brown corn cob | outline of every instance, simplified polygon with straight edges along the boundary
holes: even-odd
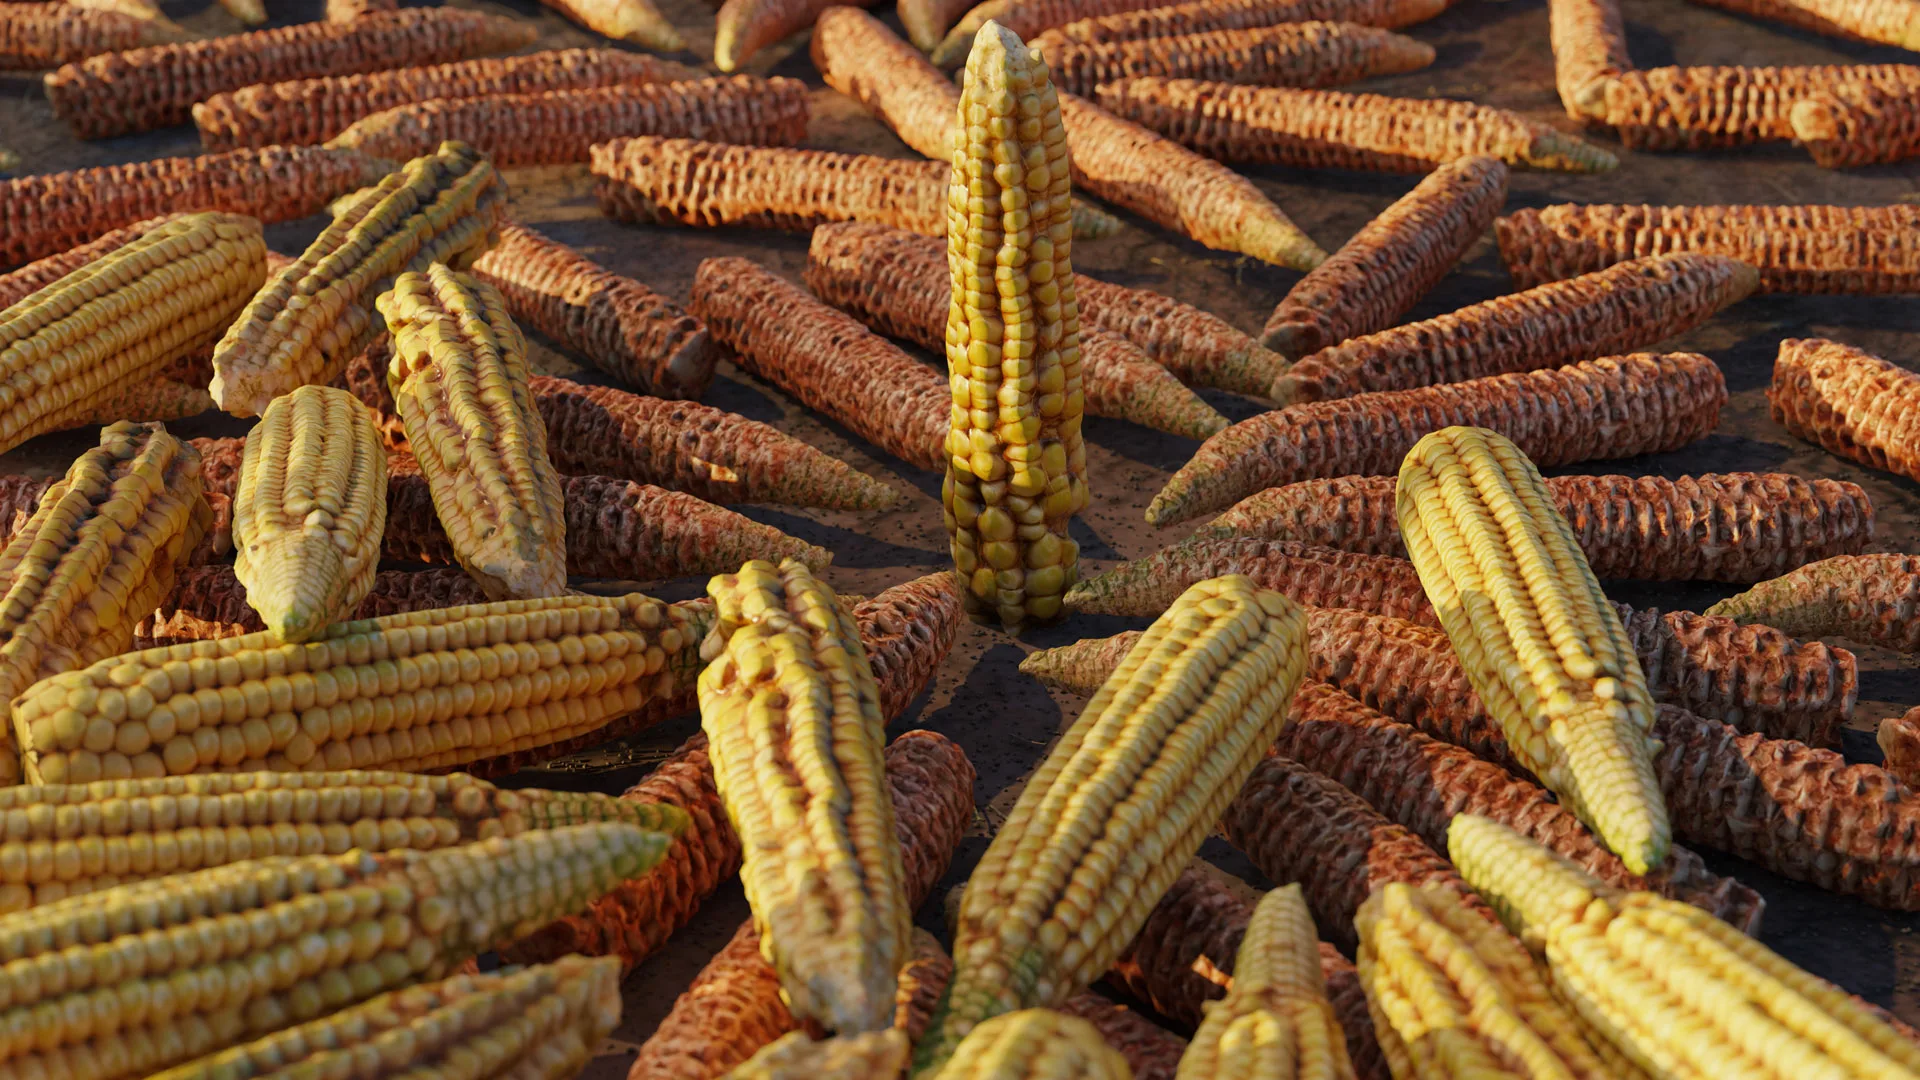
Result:
[[[1173,1080],[1188,1041],[1170,1032],[1138,1013],[1093,992],[1084,992],[1070,998],[1058,1007],[1058,1012],[1085,1020],[1093,1025],[1107,1045],[1126,1059],[1132,1080]]]
[[[1773,419],[1793,434],[1848,459],[1914,479],[1920,479],[1920,375],[1850,346],[1818,338],[1782,340],[1767,395]]]
[[[1790,114],[1797,103],[1818,93],[1858,94],[1873,88],[1907,98],[1920,89],[1920,67],[1909,65],[1863,65],[1853,66],[1743,67],[1667,67],[1628,72],[1606,82],[1602,110],[1596,118],[1616,131],[1624,145],[1633,150],[1696,150],[1794,138]]]
[[[1874,533],[1874,508],[1865,490],[1849,482],[1774,474],[1736,473],[1676,478],[1583,475],[1547,478],[1546,484],[1599,579],[1704,580],[1751,583],[1774,577],[1805,564],[1838,555],[1860,553]],[[1194,534],[1196,540],[1247,537],[1295,541],[1368,554],[1405,557],[1395,511],[1395,478],[1380,476],[1313,480],[1269,489],[1241,501]]]
[[[45,77],[46,91],[55,112],[81,138],[97,138],[191,122],[191,105],[215,94],[255,84],[447,62],[518,49],[532,42],[536,35],[532,25],[471,11],[447,8],[411,9],[373,13],[342,23],[314,22],[101,56],[65,66]]]
[[[238,580],[231,565],[187,567],[179,572],[171,592],[137,624],[131,649],[135,651],[261,632],[267,627],[247,601],[246,589]],[[379,571],[372,588],[346,618],[356,620],[443,607],[455,607],[487,602],[484,592],[465,572],[456,568],[419,571]]]
[[[1432,46],[1379,28],[1339,22],[1301,22],[1243,30],[1222,30],[1143,40],[1093,44],[1043,40],[1036,43],[1063,91],[1091,96],[1099,85],[1120,79],[1147,76],[1206,79],[1273,86],[1322,87],[1415,70],[1431,65],[1435,54]]]
[[[143,19],[119,12],[88,9],[69,4],[0,3],[0,70],[25,71],[54,68],[95,55],[184,40],[188,37],[170,24]]]
[[[856,101],[895,132],[908,146],[929,159],[950,160],[952,139],[960,97],[959,87],[929,64],[922,53],[896,36],[880,21],[858,7],[838,6],[821,11],[811,37],[810,52],[814,65],[829,86]]]
[[[1885,755],[1884,769],[1910,788],[1920,788],[1920,706],[1897,717],[1891,717],[1881,721],[1877,729],[1876,740]]]
[[[317,144],[335,136],[359,119],[394,107],[430,99],[582,89],[622,84],[669,81],[671,74],[661,62],[649,56],[610,49],[568,49],[383,71],[254,85],[213,95],[193,105],[192,114],[204,147],[210,151],[278,145]]]
[[[1820,293],[1920,293],[1920,247],[1910,239],[1920,225],[1920,207],[1762,206],[1568,205],[1522,210],[1498,220],[1496,230],[1502,256],[1516,287],[1525,288],[1594,271],[1627,260],[1682,251],[1728,256],[1759,270],[1759,292]]]
[[[1920,5],[1911,0],[1694,0],[1698,3],[1755,17],[1767,19],[1826,35],[1911,49],[1920,48]]]
[[[1036,45],[1044,48],[1056,43],[1103,44],[1233,30],[1247,30],[1314,21],[1335,22],[1394,29],[1429,20],[1448,8],[1450,0],[1194,0],[1184,3],[1082,19],[1049,29],[1035,40]]]
[[[1920,153],[1920,108],[1916,108],[1912,93],[1897,93],[1878,86],[1848,85],[1810,94],[1793,104],[1788,114],[1793,139],[1804,147],[1820,167],[1839,168],[1904,160]]]
[[[1602,99],[1615,79],[1634,70],[1628,51],[1623,18],[1618,0],[1549,0],[1549,26],[1557,89],[1565,110],[1574,118],[1595,117],[1603,110]]]
[[[354,152],[306,148],[273,148],[112,165],[0,181],[0,265],[11,265],[58,254],[137,222],[143,228],[155,223],[146,220],[183,211],[214,210],[250,216],[268,224],[318,213],[335,197],[377,181],[390,166]]]
[[[326,0],[325,17],[328,22],[346,22],[368,13],[399,10],[398,0]]]
[[[696,138],[710,141],[790,146],[805,137],[808,111],[805,85],[795,80],[739,75],[687,82],[627,84],[591,88],[430,100],[399,105],[357,120],[327,143],[396,161],[427,153],[446,139],[468,142],[502,167],[587,162],[592,146],[612,139],[645,135]]]
[[[1389,328],[1448,272],[1493,220],[1506,200],[1508,169],[1499,160],[1479,155],[1443,164],[1410,192],[1379,215],[1330,258],[1295,285],[1270,316],[1262,333],[1262,344],[1285,357],[1305,357],[1342,342]]]
[[[800,1026],[781,998],[778,976],[760,954],[759,936],[749,920],[710,962],[641,1049],[630,1070],[628,1080],[710,1080],[746,1060],[763,1045]],[[886,776],[893,793],[896,834],[901,845],[909,903],[918,906],[931,893],[973,817],[974,769],[959,747],[937,733],[918,729],[899,736],[886,750]]]
[[[832,0],[726,0],[718,11],[714,44],[714,62],[721,72],[734,72],[761,49],[791,35],[810,28],[823,10],[834,5]],[[872,0],[853,0],[861,6],[868,6]]]
[[[1229,426],[1229,421],[1191,391],[1177,377],[1152,359],[1144,350],[1120,334],[1089,327],[1082,330],[1083,387],[1086,414],[1123,419],[1142,426],[1202,441]]]
[[[687,47],[683,37],[650,0],[542,0],[543,4],[595,32],[617,40],[622,40],[650,49],[666,52],[679,51]]]
[[[1032,41],[1048,29],[1085,19],[1161,6],[1154,0],[989,0],[967,10],[931,53],[931,62],[943,69],[955,68],[965,61],[980,28],[990,19],[1024,41]]]
[[[663,398],[697,399],[709,386],[717,353],[704,327],[677,304],[635,280],[612,273],[567,246],[510,220],[501,222],[499,243],[475,262],[472,273],[499,289],[517,323],[552,339],[589,361],[594,367],[637,391]]]
[[[1173,546],[1079,582],[1067,593],[1066,606],[1082,613],[1157,616],[1193,583],[1227,574],[1247,575],[1258,585],[1310,606],[1350,608],[1407,619],[1429,627],[1439,625],[1412,564],[1403,559],[1339,551],[1293,542],[1249,538],[1196,541]]]
[[[1758,283],[1758,271],[1736,260],[1714,255],[1676,254],[1638,259],[1589,274],[1473,305],[1443,316],[1386,330],[1325,348],[1292,366],[1277,379],[1271,396],[1284,404],[1320,401],[1362,393],[1404,389],[1554,367],[1649,344],[1688,330],[1751,293]]]
[[[1424,434],[1451,425],[1481,426],[1506,434],[1542,467],[1676,449],[1712,431],[1727,395],[1723,374],[1711,360],[1696,354],[1675,353],[1612,357],[1563,367],[1299,406],[1258,415],[1210,438],[1155,498],[1145,514],[1150,524],[1174,524],[1221,508],[1267,487],[1330,476],[1396,473],[1404,453]]]
[[[1705,614],[1731,618],[1742,624],[1760,623],[1800,637],[1839,636],[1908,653],[1920,653],[1920,556],[1892,554],[1842,555],[1801,567],[1711,606]]]

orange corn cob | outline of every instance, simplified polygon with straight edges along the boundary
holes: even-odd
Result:
[[[178,218],[181,214],[167,214],[110,231],[84,244],[39,258],[14,270],[0,275],[0,311],[13,306],[32,294],[73,272],[120,248],[159,225]]]
[[[1893,92],[1879,86],[1847,85],[1812,93],[1793,104],[1788,116],[1793,137],[1821,167],[1838,168],[1898,161],[1920,154],[1920,111],[1911,92]]]
[[[831,88],[854,100],[893,130],[908,146],[929,159],[948,160],[960,97],[959,88],[930,64],[920,52],[896,36],[881,22],[858,7],[837,6],[822,11],[811,36],[810,51],[814,65]],[[904,24],[907,14],[904,4],[899,10]]]
[[[1387,329],[1443,278],[1498,214],[1507,194],[1508,168],[1495,158],[1468,157],[1442,166],[1372,221],[1324,263],[1297,283],[1271,314],[1262,333],[1263,345],[1285,357],[1304,357],[1347,340]]]
[[[326,0],[325,17],[328,22],[346,22],[368,13],[398,10],[398,0]]]
[[[810,28],[823,10],[833,6],[834,0],[726,0],[717,14],[713,61],[722,72],[735,71],[761,49],[791,35]],[[872,0],[853,0],[861,6],[867,6]]]
[[[100,56],[63,67],[45,77],[46,91],[56,113],[80,138],[97,138],[191,122],[191,106],[217,93],[255,84],[445,62],[518,49],[532,42],[537,34],[531,25],[481,13],[447,8],[411,9],[374,13],[343,23],[315,22]]]
[[[1089,44],[1061,40],[1035,42],[1062,91],[1090,95],[1097,86],[1120,79],[1147,76],[1208,79],[1275,86],[1319,87],[1416,70],[1432,64],[1435,54],[1430,45],[1378,28],[1338,22],[1301,22],[1243,30],[1221,30],[1164,38]]]
[[[1920,89],[1920,67],[1909,65],[1754,67],[1668,67],[1629,72],[1605,83],[1604,101],[1596,118],[1615,130],[1624,145],[1635,150],[1696,150],[1793,139],[1791,112],[1797,103],[1818,93],[1858,94],[1874,88],[1907,98]]]
[[[1848,459],[1914,479],[1920,479],[1920,376],[1852,347],[1822,339],[1790,339],[1781,342],[1767,396],[1773,418],[1793,434]]]
[[[1875,739],[1885,755],[1885,769],[1910,788],[1920,788],[1920,706],[1899,716],[1881,720]]]
[[[1694,0],[1702,4],[1750,16],[1767,19],[1830,36],[1890,45],[1912,50],[1920,48],[1920,4],[1912,0]]]
[[[1139,347],[1119,334],[1089,327],[1082,330],[1083,389],[1087,414],[1112,417],[1196,440],[1203,440],[1228,427],[1230,423]]]
[[[1682,333],[1750,294],[1757,284],[1758,272],[1742,262],[1716,255],[1677,254],[1638,259],[1589,274],[1473,305],[1439,317],[1390,329],[1323,349],[1292,366],[1276,380],[1272,396],[1283,403],[1308,402],[1555,367],[1588,358],[1619,353]]]
[[[1257,539],[1200,540],[1176,545],[1078,582],[1068,591],[1065,602],[1069,608],[1086,613],[1157,616],[1193,583],[1229,574],[1246,575],[1261,587],[1282,593],[1300,604],[1322,607],[1340,607],[1391,615],[1436,628],[1439,624],[1412,564],[1404,559],[1344,552],[1294,542]]]
[[[1288,408],[1255,416],[1209,439],[1155,498],[1145,515],[1150,523],[1166,526],[1223,508],[1264,488],[1318,477],[1393,474],[1412,445],[1428,432],[1455,425],[1486,427],[1511,438],[1538,466],[1545,467],[1676,449],[1713,430],[1728,393],[1718,365],[1698,354],[1675,353],[1606,358],[1557,369],[1502,375],[1461,383],[1382,393]]]
[[[1613,79],[1633,69],[1618,0],[1549,0],[1549,27],[1557,90],[1566,111],[1573,117],[1594,117],[1602,110],[1601,100]]]
[[[171,24],[138,18],[118,11],[94,10],[64,3],[0,3],[0,70],[24,71],[54,68],[95,55],[184,40],[187,36]]]
[[[246,591],[229,564],[183,569],[170,592],[155,611],[144,617],[136,628],[133,649],[138,650],[196,641],[235,637],[264,630],[266,625],[248,604]],[[420,571],[380,571],[374,586],[350,616],[356,620],[434,608],[486,603],[484,591],[461,569]]]
[[[1162,6],[1155,0],[988,0],[968,10],[932,51],[931,61],[943,70],[964,63],[978,30],[991,19],[1024,41],[1032,41],[1048,29],[1080,20]]]
[[[920,53],[929,53],[938,48],[948,29],[973,6],[972,0],[902,0],[896,6],[896,12],[909,40]]]
[[[1042,48],[1056,42],[1095,44],[1142,40],[1228,30],[1244,30],[1315,21],[1347,23],[1394,29],[1429,20],[1448,8],[1450,0],[1194,0],[1184,3],[1082,19],[1049,29],[1035,40]]]
[[[1743,624],[1759,623],[1799,637],[1839,636],[1908,653],[1920,653],[1920,556],[1893,554],[1842,555],[1801,567],[1711,606],[1707,615],[1724,616]]]
[[[614,39],[626,41],[645,48],[668,52],[680,51],[686,47],[685,40],[650,0],[542,0],[543,4],[595,32]]]

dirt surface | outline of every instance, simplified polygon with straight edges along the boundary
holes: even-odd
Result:
[[[1706,352],[1723,366],[1733,397],[1714,435],[1678,453],[1587,467],[1589,471],[1676,474],[1768,469],[1851,480],[1866,486],[1879,510],[1875,550],[1914,550],[1920,486],[1847,463],[1792,438],[1767,418],[1763,393],[1780,338],[1826,335],[1912,365],[1920,310],[1911,298],[1755,298],[1666,346]],[[1137,627],[1139,621],[1081,616],[1016,641],[996,631],[968,627],[934,685],[896,726],[937,729],[965,746],[979,772],[980,819],[935,898],[962,880],[1031,768],[1084,701],[1048,692],[1016,670],[1024,651]],[[936,475],[903,466],[729,365],[704,401],[778,426],[890,482],[910,497],[892,513],[847,514],[747,508],[749,514],[837,553],[828,578],[837,589],[868,594],[946,565]],[[1622,155],[1621,169],[1600,177],[1515,173],[1509,208],[1567,202],[1883,204],[1920,197],[1920,167],[1827,172],[1787,145],[1711,155],[1628,154],[1603,134],[1593,140]],[[1788,882],[1737,860],[1709,856],[1716,870],[1740,877],[1768,899],[1763,940],[1799,964],[1920,1024],[1920,922]],[[797,280],[805,261],[806,237],[796,234],[632,228],[599,217],[585,166],[509,171],[516,217],[681,300],[701,259],[728,254],[752,257]],[[1541,0],[1468,0],[1410,34],[1438,48],[1433,68],[1366,87],[1403,96],[1454,96],[1513,109],[1572,130],[1553,93],[1545,6]],[[1126,227],[1111,238],[1074,245],[1075,268],[1105,279],[1167,292],[1255,332],[1298,274],[1214,251],[1125,215]],[[1871,63],[1912,61],[1907,52],[1817,38],[1670,0],[1626,0],[1632,54],[1641,67],[1677,63]],[[1094,505],[1073,528],[1090,572],[1151,551],[1185,532],[1150,530],[1141,517],[1149,499],[1198,444],[1097,417],[1086,424]],[[625,1021],[586,1076],[616,1079],[680,992],[748,914],[737,885],[729,885],[628,982]],[[81,144],[54,122],[36,79],[0,76],[0,145],[19,151],[34,173],[196,152],[190,128]],[[1329,251],[1416,183],[1416,177],[1252,169],[1256,182]],[[822,84],[806,58],[804,34],[758,56],[751,70],[802,78],[816,88],[809,146],[911,157],[890,132]],[[698,726],[689,716],[631,741],[517,776],[513,782],[619,792]],[[1920,700],[1920,675],[1894,655],[1862,649],[1861,701],[1846,750],[1853,760],[1877,760],[1872,726]],[[1411,317],[1426,317],[1510,291],[1489,235]],[[46,437],[0,458],[0,471],[59,472],[94,436],[78,432]],[[1700,609],[1729,591],[1713,585],[1620,585],[1609,590],[1629,603]],[[544,48],[605,43],[528,0],[477,5],[539,23]],[[694,46],[693,64],[710,55],[713,12],[698,0],[670,0],[662,5]],[[210,1],[164,2],[168,14],[197,31],[230,32],[239,26]],[[269,245],[296,254],[320,227],[315,219],[270,227]],[[242,423],[216,415],[172,425],[184,435],[239,433]],[[278,22],[319,18],[320,0],[269,0]],[[1258,885],[1269,884],[1217,839],[1202,853]],[[1234,420],[1259,410],[1257,402],[1206,392]],[[649,586],[669,600],[696,594],[702,583],[691,580]],[[922,911],[923,925],[938,925],[937,901]]]

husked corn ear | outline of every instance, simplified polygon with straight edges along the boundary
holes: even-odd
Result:
[[[1607,112],[1604,101],[1614,83],[1634,67],[1628,52],[1624,22],[1618,0],[1549,0],[1549,28],[1557,91],[1569,117],[1593,119]]]
[[[717,12],[714,42],[714,64],[723,72],[734,72],[761,49],[793,34],[808,29],[823,10],[833,5],[830,0],[726,0]],[[861,6],[866,6],[871,0],[854,0]]]
[[[137,624],[131,649],[136,651],[188,642],[241,636],[266,630],[264,622],[249,603],[247,590],[238,580],[231,565],[190,566],[181,571],[171,592]],[[352,619],[367,619],[432,608],[462,606],[487,602],[484,592],[463,570],[383,571],[376,573],[372,588],[347,616]]]
[[[810,56],[828,86],[855,100],[889,127],[912,149],[930,159],[950,160],[960,96],[958,88],[930,63],[919,49],[904,42],[876,18],[857,7],[835,6],[820,12],[810,39]],[[914,33],[905,4],[898,9],[910,36]]]
[[[1305,665],[1304,616],[1288,599],[1232,575],[1195,585],[1157,619],[1032,776],[968,882],[955,935],[957,973],[932,1030],[916,1049],[916,1067],[924,1072],[946,1062],[965,1033],[990,1016],[1037,1004],[1059,1003],[1110,969],[1285,723],[1286,707]],[[1140,859],[1120,858],[1121,851],[1147,853]]]
[[[918,1070],[915,1074],[945,1080],[1131,1080],[1132,1074],[1124,1056],[1108,1045],[1096,1028],[1088,1021],[1046,1008],[1029,1008],[995,1015],[972,1027],[953,1050],[949,1062],[933,1071]]]
[[[1700,3],[1750,16],[1768,19],[1826,35],[1911,49],[1920,48],[1920,5],[1911,0],[1695,0]]]
[[[726,1073],[725,1080],[893,1080],[900,1075],[910,1057],[910,1042],[905,1032],[892,1027],[882,1030],[835,1036],[816,1041],[803,1031],[790,1032],[764,1047],[747,1061]]]
[[[1705,614],[1730,618],[1743,625],[1757,623],[1800,637],[1839,636],[1908,653],[1920,653],[1920,556],[1889,554],[1842,555],[1804,566],[1713,605]]]
[[[1799,102],[1818,94],[1838,94],[1848,97],[1875,91],[1910,97],[1920,86],[1920,66],[1889,64],[1775,67],[1666,67],[1627,72],[1604,83],[1604,100],[1594,118],[1614,129],[1624,145],[1635,150],[1697,150],[1794,139],[1791,114]]]
[[[1038,40],[1034,47],[1044,55],[1063,91],[1092,96],[1098,86],[1120,79],[1144,76],[1210,79],[1232,82],[1288,86],[1321,87],[1420,69],[1431,64],[1435,56],[1432,46],[1379,28],[1340,22],[1309,21],[1248,29],[1220,30],[1134,40],[1092,44],[1061,40]]]
[[[1317,21],[1355,24],[1393,29],[1435,18],[1449,6],[1449,0],[1195,0],[1175,5],[1123,11],[1076,20],[1050,29],[1040,36],[1036,44],[1044,46],[1057,42],[1099,44],[1152,39],[1230,30],[1246,30]]]
[[[1847,459],[1920,480],[1920,453],[1915,449],[1920,436],[1920,375],[1850,346],[1818,338],[1782,340],[1767,395],[1772,417],[1791,433]]]
[[[1794,140],[1805,148],[1817,164],[1826,168],[1841,168],[1904,160],[1920,152],[1920,109],[1915,109],[1911,94],[1879,86],[1851,84],[1811,93],[1793,103],[1788,118]]]
[[[413,450],[458,560],[495,598],[555,596],[565,589],[567,545],[564,500],[559,476],[548,457],[545,425],[531,398],[525,339],[506,312],[503,297],[491,286],[434,263],[424,273],[406,272],[376,302],[395,343],[387,378]]]
[[[617,40],[622,40],[650,49],[667,52],[681,51],[687,46],[683,37],[650,0],[542,0],[542,3],[592,31]]]
[[[1282,593],[1298,603],[1312,606],[1351,608],[1400,617],[1426,625],[1439,625],[1413,565],[1402,559],[1342,552],[1289,541],[1232,539],[1213,541],[1193,541],[1169,547],[1143,559],[1125,563],[1074,586],[1065,600],[1070,609],[1096,614],[1155,615],[1165,610],[1193,583],[1228,574],[1245,575],[1259,587]]]
[[[54,68],[95,55],[184,40],[188,36],[172,24],[142,19],[117,11],[93,10],[65,3],[0,3],[0,70],[25,71]]]

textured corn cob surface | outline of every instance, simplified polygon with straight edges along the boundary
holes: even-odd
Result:
[[[1152,0],[988,0],[967,10],[931,53],[930,61],[944,70],[958,67],[966,61],[980,29],[990,20],[1025,41],[1033,40],[1047,30],[1079,20],[1159,6]]]
[[[908,45],[877,19],[857,7],[837,6],[821,11],[810,40],[810,56],[827,85],[853,99],[888,126],[912,149],[931,159],[950,160],[960,95],[957,87],[927,61],[919,49]]]
[[[1673,478],[1615,475],[1550,477],[1544,481],[1551,500],[1572,529],[1596,576],[1603,580],[1705,580],[1748,583],[1766,580],[1805,564],[1838,555],[1858,554],[1873,536],[1875,516],[1871,500],[1860,486],[1844,481],[1803,478],[1782,473],[1734,473]],[[1373,555],[1406,556],[1395,511],[1395,478],[1358,476],[1306,481],[1265,490],[1239,502],[1194,534],[1194,539],[1257,538],[1294,541]]]
[[[215,407],[210,394],[203,388],[164,378],[156,378],[149,382],[123,387],[94,400],[88,409],[74,416],[70,426],[79,427],[109,424],[122,419],[137,422],[165,422],[196,416]]]
[[[208,151],[275,145],[304,145],[325,142],[362,118],[394,107],[429,99],[581,89],[631,83],[668,81],[672,74],[660,61],[648,56],[611,49],[565,49],[521,55],[255,85],[213,95],[193,105],[193,118]]]
[[[876,1077],[891,1080],[899,1075],[910,1058],[910,1042],[905,1033],[892,1027],[884,1030],[831,1037],[816,1041],[803,1031],[790,1032],[763,1048],[747,1061],[725,1074],[725,1080],[869,1080]]]
[[[1405,618],[1431,627],[1439,625],[1414,566],[1403,559],[1342,552],[1295,542],[1252,539],[1186,542],[1127,563],[1075,585],[1065,600],[1069,609],[1096,614],[1151,616],[1166,610],[1193,583],[1228,574],[1245,575],[1260,587],[1285,594],[1297,602],[1311,606],[1350,608]]]
[[[955,936],[956,975],[932,1028],[916,1049],[916,1067],[924,1072],[945,1063],[965,1032],[989,1017],[1036,1004],[1058,1003],[1110,969],[1285,723],[1287,705],[1305,664],[1304,616],[1289,599],[1232,576],[1197,584],[1156,621],[1035,772],[967,883]],[[1150,860],[1122,859],[1117,852],[1153,850]]]
[[[1910,788],[1920,788],[1920,708],[1915,708],[1898,717],[1890,717],[1880,722],[1876,734],[1876,741],[1885,756],[1884,768]]]
[[[354,197],[295,262],[270,278],[215,347],[212,394],[223,409],[240,417],[258,416],[272,399],[306,383],[329,383],[378,332],[373,299],[396,275],[442,261],[465,267],[492,242],[508,196],[504,183],[486,159],[462,144],[448,142],[432,153],[413,160]]]
[[[98,138],[191,122],[191,105],[219,93],[255,84],[447,62],[522,48],[536,37],[533,26],[474,11],[434,8],[371,13],[345,23],[314,22],[100,56],[65,66],[45,77],[45,89],[55,112],[80,138]]]
[[[1624,22],[1618,0],[1549,0],[1549,28],[1557,91],[1568,114],[1576,118],[1593,118],[1604,110],[1603,99],[1617,79],[1634,68],[1628,52]]]
[[[1650,344],[1692,328],[1753,292],[1759,273],[1748,265],[1724,256],[1683,253],[1632,260],[1586,275],[1486,301],[1433,319],[1392,328],[1324,348],[1295,364],[1276,379],[1271,397],[1285,404],[1318,401],[1364,393],[1397,390],[1558,366]]]
[[[1614,129],[1624,145],[1633,150],[1699,150],[1794,138],[1790,114],[1797,102],[1816,93],[1854,94],[1877,88],[1901,96],[1911,96],[1920,85],[1920,66],[1886,65],[1778,67],[1669,67],[1631,71],[1606,82],[1600,121]]]
[[[1724,377],[1712,360],[1698,354],[1676,353],[1605,358],[1556,369],[1494,376],[1469,382],[1371,394],[1278,410],[1250,418],[1209,439],[1154,498],[1145,515],[1150,524],[1171,525],[1223,508],[1266,488],[1320,477],[1391,474],[1420,437],[1449,425],[1472,425],[1500,431],[1543,467],[1677,449],[1713,430],[1727,395]]]
[[[948,1080],[1127,1080],[1133,1075],[1123,1054],[1109,1046],[1095,1027],[1086,1020],[1047,1008],[1028,1008],[997,1015],[977,1025],[959,1041],[948,1062],[933,1071],[919,1070],[913,1075]]]
[[[0,312],[10,307],[36,292],[73,272],[119,249],[157,226],[176,219],[183,215],[169,214],[115,229],[75,247],[44,256],[16,269],[0,275]]]
[[[1920,5],[1911,0],[1695,0],[1701,3],[1746,15],[1768,19],[1826,35],[1913,49],[1920,48]]]
[[[698,398],[710,384],[717,354],[703,325],[677,304],[636,280],[612,273],[567,246],[514,222],[501,222],[499,243],[479,258],[471,269],[475,276],[499,288],[515,321],[561,344],[604,373],[639,392],[669,399]]]
[[[1390,328],[1445,275],[1487,228],[1506,200],[1508,168],[1494,157],[1467,157],[1443,165],[1367,225],[1331,257],[1294,286],[1270,316],[1262,332],[1262,344],[1285,357],[1305,357],[1345,341]]]
[[[1061,1004],[1056,1011],[1064,1016],[1078,1018],[1090,1024],[1109,1048],[1118,1053],[1126,1063],[1132,1080],[1175,1080],[1180,1059],[1187,1045],[1186,1040],[1162,1028],[1146,1017],[1097,993],[1088,991],[1078,994]],[[1042,1071],[1041,1076],[1056,1075]]]
[[[1203,79],[1278,86],[1322,87],[1415,70],[1431,65],[1435,54],[1431,46],[1385,30],[1350,23],[1313,21],[1238,30],[1224,30],[1094,44],[1062,40],[1036,42],[1064,91],[1091,96],[1099,85],[1121,79],[1148,76]]]
[[[45,491],[61,478],[52,476],[40,477],[16,474],[0,477],[0,545],[8,541],[31,516]]]
[[[493,287],[434,263],[425,274],[405,273],[376,303],[393,337],[394,355],[387,379],[413,450],[457,559],[495,598],[553,596],[564,590],[567,571],[567,534],[562,484],[548,456],[545,425],[531,397],[525,339],[506,312],[504,299]]]
[[[178,574],[172,591],[136,625],[131,651],[259,633],[266,629],[264,622],[249,603],[247,591],[229,564],[186,567]],[[484,591],[461,569],[417,571],[379,571],[371,588],[346,618],[360,620],[443,607],[457,607],[487,602]]]
[[[1395,29],[1431,19],[1446,9],[1448,0],[1195,0],[1191,2],[1080,19],[1048,30],[1035,41],[1039,47],[1060,43],[1098,44],[1151,39],[1230,30],[1249,30],[1287,24],[1324,21]]]
[[[940,46],[949,28],[974,5],[970,0],[904,0],[896,6],[896,13],[909,40],[917,51],[923,54],[932,53]]]
[[[822,12],[833,5],[829,0],[726,0],[717,14],[714,44],[714,63],[723,72],[735,71],[761,49],[781,39],[811,27]],[[867,6],[868,0],[854,0],[861,6]]]
[[[544,4],[596,33],[658,51],[675,52],[685,49],[687,43],[651,0],[541,0]]]
[[[1904,160],[1920,152],[1920,109],[1915,108],[1911,95],[1871,85],[1846,85],[1812,93],[1794,102],[1788,115],[1793,138],[1806,149],[1817,164],[1828,169]]]
[[[1708,616],[1724,616],[1743,624],[1759,623],[1802,638],[1836,636],[1909,653],[1920,653],[1920,556],[1892,554],[1843,555],[1807,565],[1709,607]]]
[[[68,4],[0,3],[0,70],[25,71],[54,68],[95,55],[184,40],[186,35],[170,24],[143,19],[120,12],[88,9]]]
[[[1850,346],[1818,338],[1782,340],[1767,395],[1773,419],[1795,435],[1840,456],[1913,479],[1920,478],[1920,375]]]
[[[1225,429],[1231,423],[1129,339],[1119,334],[1089,326],[1082,330],[1083,388],[1086,413],[1126,420],[1141,426],[1201,441]]]

